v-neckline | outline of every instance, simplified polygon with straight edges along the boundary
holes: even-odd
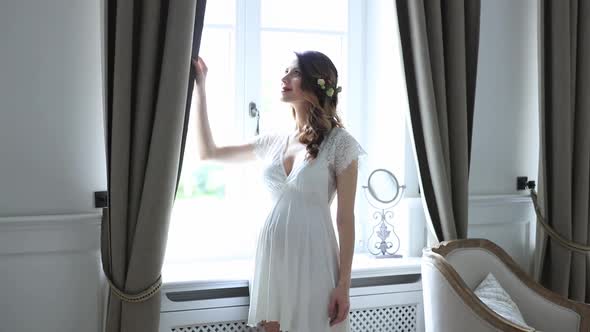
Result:
[[[295,165],[296,167],[297,156],[295,156],[290,172],[288,174],[285,165],[285,158],[287,150],[288,150],[290,138],[291,135],[287,135],[286,140],[282,149],[279,160],[285,178],[289,178],[294,172],[296,169]],[[307,159],[303,158],[305,159],[301,162],[298,164],[305,164]],[[297,170],[299,167],[298,165]]]
[[[285,156],[288,149],[290,137],[290,134],[286,136],[286,140],[282,149],[279,156],[279,163],[281,164],[281,168],[286,179],[290,178],[293,173],[308,164],[308,158],[304,158],[295,168],[297,159],[295,158],[293,162],[293,166],[291,167],[291,171],[287,174],[285,166]],[[318,157],[320,153],[322,148],[322,147],[329,137],[331,136],[332,132],[335,128],[332,128],[328,133],[320,144],[318,148]],[[314,160],[318,158],[316,157]]]

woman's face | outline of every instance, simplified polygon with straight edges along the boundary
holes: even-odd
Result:
[[[281,79],[282,85],[281,97],[281,101],[291,103],[304,101],[303,92],[301,88],[301,83],[302,79],[300,69],[299,71],[298,62],[295,58],[285,70],[283,78]]]

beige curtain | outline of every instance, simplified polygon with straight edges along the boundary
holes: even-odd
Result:
[[[468,184],[475,89],[479,43],[480,0],[431,1],[427,0],[397,0],[397,10],[410,112],[409,118],[420,177],[421,192],[430,221],[430,226],[438,241],[467,238]]]
[[[590,2],[586,0],[541,0],[540,5],[540,68],[541,72],[540,117],[541,149],[539,198],[545,219],[556,232],[569,241],[586,246],[590,244],[589,226],[590,196],[590,19]],[[554,291],[577,301],[590,302],[590,263],[588,254],[570,252],[554,240],[546,237],[540,226],[536,228],[542,235],[538,237],[537,248],[541,263],[540,278],[543,284]]]
[[[195,56],[198,51],[205,7],[205,0],[164,1],[160,0],[109,0],[107,4],[107,89],[106,126],[109,198],[109,207],[103,214],[101,251],[104,271],[112,284],[108,299],[106,332],[135,332],[158,331],[159,324],[161,271],[166,244],[169,217],[173,203],[180,170],[182,151],[187,128],[187,101],[190,97],[191,67],[191,55]]]

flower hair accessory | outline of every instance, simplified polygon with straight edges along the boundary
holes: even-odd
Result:
[[[326,85],[326,81],[324,79],[320,78],[317,81],[317,83],[323,91],[324,89],[326,94],[329,97],[333,97],[334,93],[339,93],[342,91],[342,87],[339,86],[337,87],[329,85]]]

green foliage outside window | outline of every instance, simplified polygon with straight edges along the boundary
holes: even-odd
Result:
[[[176,199],[195,199],[201,197],[223,198],[225,195],[225,180],[223,167],[219,165],[207,164],[203,164],[188,173],[183,172],[176,194]]]

